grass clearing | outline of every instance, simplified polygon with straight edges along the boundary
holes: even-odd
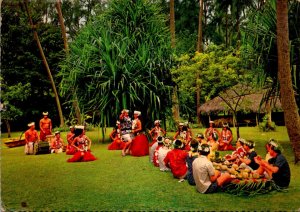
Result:
[[[24,147],[7,148],[4,144],[6,134],[2,134],[1,151],[1,193],[2,207],[8,211],[26,210],[45,211],[59,210],[63,211],[78,210],[86,211],[105,210],[199,210],[214,210],[247,211],[251,210],[262,211],[281,211],[300,210],[300,172],[299,165],[293,165],[293,156],[285,127],[278,127],[276,132],[270,132],[266,133],[260,132],[254,127],[241,128],[242,137],[256,141],[257,145],[256,151],[261,155],[265,155],[264,144],[270,138],[277,138],[285,149],[284,154],[290,164],[292,175],[290,187],[287,193],[281,192],[273,192],[268,194],[251,197],[239,197],[223,193],[204,195],[197,192],[195,188],[186,182],[180,183],[172,177],[171,173],[163,173],[149,163],[148,157],[129,157],[121,158],[121,151],[107,151],[107,143],[99,143],[101,131],[92,131],[86,133],[94,142],[92,149],[94,156],[99,157],[97,161],[82,163],[67,163],[66,160],[71,157],[64,154],[53,154],[30,156],[24,155]],[[193,129],[193,133],[202,132],[205,129]],[[62,133],[62,137],[66,138],[66,133]],[[19,132],[12,135],[18,137]]]

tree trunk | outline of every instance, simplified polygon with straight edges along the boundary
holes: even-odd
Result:
[[[61,8],[61,0],[57,0],[57,1],[55,5],[58,15],[59,19],[60,26],[62,33],[62,35],[64,43],[64,47],[67,54],[69,53],[69,49],[67,40],[66,31],[65,27],[64,22],[63,16]]]
[[[200,105],[201,107],[200,100],[201,92],[200,85],[198,85],[197,80],[199,79],[199,75],[197,75],[196,80],[196,102],[197,100],[196,104],[197,120],[197,124],[200,124],[201,122],[201,116]]]
[[[174,0],[170,0],[170,25],[171,41],[171,47],[174,48],[175,48],[175,13]]]
[[[198,52],[201,53],[203,52],[202,45],[202,39],[203,41],[202,34],[203,36],[202,22],[203,12],[204,0],[199,0],[199,4],[200,8],[199,12],[198,27],[198,34],[197,49]]]
[[[285,124],[287,129],[290,141],[294,151],[295,163],[300,162],[300,120],[298,110],[295,99],[295,96],[293,88],[292,83],[290,68],[290,62],[289,41],[288,18],[288,0],[277,0],[276,14],[277,16],[277,42],[278,64],[278,77],[280,85],[280,94],[281,102],[284,113]]]
[[[177,86],[175,85],[173,90],[172,101],[172,111],[174,120],[177,121],[179,120],[179,106],[178,99],[177,90]]]
[[[65,26],[62,12],[61,7],[61,0],[57,0],[56,4],[55,5],[58,15],[59,19],[60,26],[62,34],[63,41],[64,43],[64,47],[66,54],[67,58],[69,55],[69,48],[67,39]],[[81,121],[81,114],[78,102],[76,93],[75,93],[73,88],[71,89],[74,96],[73,104],[74,112],[75,110],[75,115],[77,119],[77,124],[82,124]]]
[[[237,139],[240,138],[239,127],[239,125],[237,121],[237,115],[235,110],[233,113],[233,126],[236,127]]]
[[[61,127],[64,126],[64,120],[61,106],[57,90],[52,76],[51,71],[48,64],[42,48],[38,35],[36,30],[36,26],[34,25],[29,11],[28,4],[28,0],[24,0],[25,6],[26,11],[29,19],[29,22],[33,31],[34,35],[34,39],[36,40],[41,56],[49,77],[55,97],[58,111],[60,119],[60,125]]]
[[[5,120],[5,123],[7,128],[8,138],[12,137],[11,136],[11,129],[10,124],[8,120]]]
[[[226,27],[225,25],[226,29],[225,27],[225,32],[226,36],[225,34],[226,38],[225,36],[225,44],[227,49],[228,45],[228,15],[226,11],[226,18],[225,16],[226,20]]]

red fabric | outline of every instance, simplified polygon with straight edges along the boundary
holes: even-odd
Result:
[[[44,131],[40,131],[40,140],[45,141],[46,140],[46,136],[49,135],[51,135],[52,134],[50,130],[51,129],[44,129],[45,133],[42,132]]]
[[[79,151],[75,153],[73,157],[67,160],[67,162],[84,162],[93,161],[97,159],[97,158],[93,156],[90,152],[91,151]]]
[[[179,178],[185,175],[187,171],[186,160],[188,153],[183,150],[179,149],[174,149],[167,153],[167,154],[164,160],[166,166],[170,168],[175,178]]]
[[[73,146],[68,144],[66,150],[66,154],[69,155],[74,155],[76,153],[77,149],[73,147]]]
[[[117,138],[118,139],[114,139],[114,141],[108,146],[108,150],[122,150],[125,146],[125,141],[124,143],[121,139]]]
[[[153,162],[154,166],[159,167],[158,154],[158,150],[162,147],[164,146],[162,145],[158,145],[155,150],[153,156]]]
[[[147,137],[143,134],[138,134],[133,140],[131,144],[130,151],[132,156],[144,156],[149,155],[149,145]]]
[[[186,146],[185,144],[184,150],[186,151],[190,151],[190,145],[188,143]]]
[[[232,150],[232,151],[237,149],[230,144],[225,144],[224,142],[223,146],[220,146],[219,144],[218,150],[221,151],[227,151]]]
[[[38,140],[38,134],[36,130],[34,130],[28,129],[25,133],[25,137],[26,143],[30,142],[34,142]]]

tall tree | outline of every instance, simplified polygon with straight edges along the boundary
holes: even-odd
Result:
[[[175,37],[175,9],[174,0],[170,0],[170,24],[171,40],[171,44],[172,48],[175,48],[175,42],[176,44]]]
[[[61,8],[61,0],[57,0],[57,1],[55,5],[58,15],[59,19],[60,26],[64,43],[64,46],[67,58],[69,55],[69,49],[67,37],[64,21],[64,20]],[[78,103],[77,95],[74,94],[73,107],[75,111],[76,119],[77,117],[77,122],[78,124],[82,124],[81,117],[80,109]],[[71,90],[74,90],[72,87]]]
[[[283,111],[284,109],[285,124],[287,128],[288,134],[293,148],[295,159],[295,163],[300,162],[300,121],[299,114],[297,106],[295,99],[295,94],[292,83],[290,67],[290,61],[289,40],[288,17],[288,0],[277,0],[276,10],[277,24],[277,42],[278,64],[278,77],[280,85],[280,95]]]
[[[198,30],[198,36],[197,47],[197,51],[200,53],[202,53],[203,50],[202,39],[203,30],[202,23],[203,14],[204,0],[199,0],[199,13]],[[201,116],[200,105],[201,107],[200,100],[201,92],[200,83],[197,83],[197,82],[199,79],[199,74],[196,74],[196,100],[197,122],[199,125],[201,121],[200,114]]]
[[[50,80],[55,97],[56,102],[59,115],[60,119],[60,126],[63,126],[64,124],[64,120],[61,106],[58,94],[49,66],[46,58],[42,47],[40,41],[38,34],[36,30],[36,25],[34,25],[30,12],[28,6],[28,0],[24,0],[25,7],[26,11],[29,21],[29,23],[33,31],[34,37],[34,38],[36,41],[39,51],[48,74],[48,76]]]

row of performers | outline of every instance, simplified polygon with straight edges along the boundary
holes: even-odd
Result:
[[[198,192],[203,193],[212,193],[217,191],[223,186],[231,182],[238,177],[234,175],[235,169],[231,173],[232,169],[216,170],[214,165],[220,165],[212,161],[213,156],[211,154],[213,146],[205,142],[202,143],[193,139],[190,146],[190,152],[185,150],[184,144],[181,140],[177,139],[172,142],[171,139],[159,136],[157,140],[152,146],[150,150],[150,161],[162,171],[168,171],[172,172],[174,178],[177,178],[181,182],[187,180],[190,185],[195,185]],[[271,139],[266,145],[267,154],[265,159],[257,155],[254,149],[255,145],[253,141],[247,141],[241,138],[237,142],[237,149],[223,158],[225,164],[229,164],[237,169],[249,170],[250,174],[254,178],[263,178],[267,180],[273,180],[275,184],[281,188],[285,188],[289,186],[291,174],[288,162],[282,154],[278,144],[275,140]]]
[[[98,159],[91,154],[91,146],[92,142],[90,138],[85,135],[84,126],[74,126],[76,127],[71,126],[70,131],[67,135],[67,140],[68,144],[65,145],[63,140],[60,136],[60,132],[58,131],[55,132],[55,136],[49,135],[45,136],[49,138],[49,145],[51,153],[61,153],[65,150],[67,155],[72,155],[74,156],[66,161],[71,162],[82,162],[93,161]],[[32,122],[28,124],[29,129],[25,133],[25,154],[34,154],[34,148],[39,145],[39,143],[45,141],[40,140],[37,132],[35,129],[35,124],[36,123]]]
[[[110,134],[110,136],[112,143],[108,146],[108,150],[123,150],[122,155],[130,154],[134,156],[143,156],[147,154],[148,143],[147,138],[144,134],[141,133],[142,128],[142,124],[139,117],[142,114],[138,111],[134,111],[134,118],[133,122],[128,115],[128,110],[124,109],[120,116],[120,121],[116,121],[116,126]],[[203,140],[205,139],[209,142],[214,146],[213,151],[219,150],[220,151],[224,151],[235,150],[231,143],[233,139],[232,132],[228,125],[226,122],[223,126],[221,133],[214,127],[214,122],[210,120],[210,127],[206,129],[204,136],[202,133],[197,134],[197,140]],[[189,127],[188,123],[180,123],[177,131],[173,138],[174,140],[179,137],[185,144],[185,150],[190,151],[190,143],[192,139],[192,132]],[[156,120],[154,123],[154,128],[149,131],[149,135],[151,136],[152,140],[150,147],[156,142],[159,136],[165,136],[166,132],[161,126],[160,120]]]

